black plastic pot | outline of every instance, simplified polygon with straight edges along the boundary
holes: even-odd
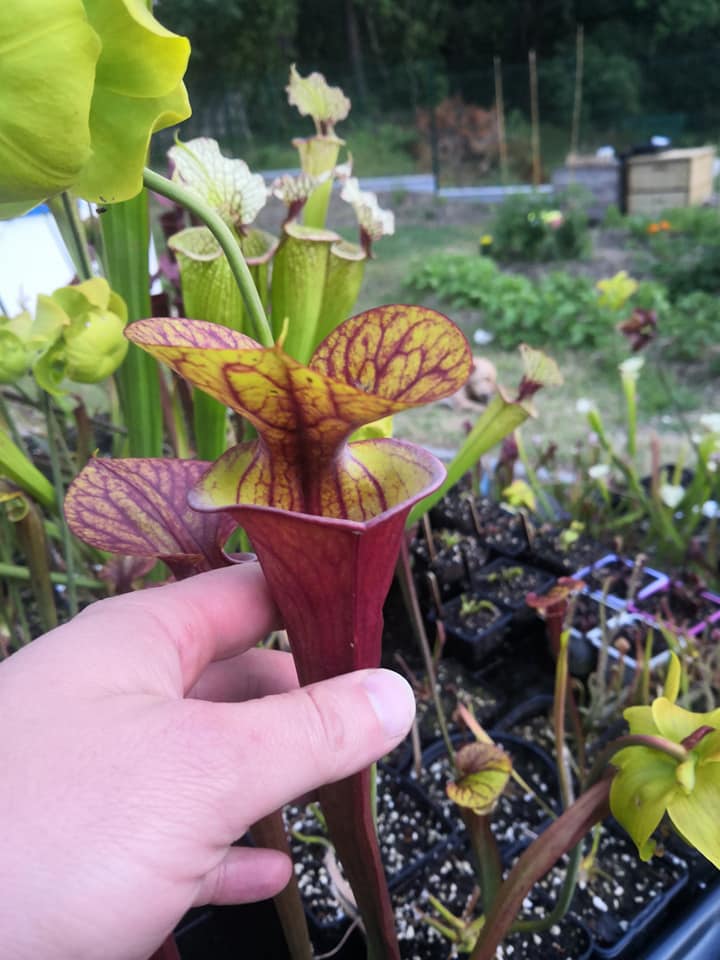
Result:
[[[526,609],[526,595],[531,592],[542,595],[548,591],[555,581],[555,577],[548,572],[502,556],[478,571],[473,575],[472,584],[474,593],[489,600],[502,608],[516,612]]]
[[[440,810],[436,808],[420,785],[410,779],[380,769],[378,775],[378,832],[385,871],[389,886],[394,887],[428,858],[437,847],[444,847],[454,836],[452,827]],[[306,903],[306,911],[315,929],[323,933],[323,942],[332,939],[337,942],[349,922],[343,905],[338,898],[325,862],[326,847],[319,843],[307,843],[292,837],[293,862],[302,864],[299,880],[301,891]],[[312,835],[322,835],[322,827],[304,808],[290,807],[286,814],[289,825],[303,824],[299,831]]]
[[[588,537],[581,536],[573,542],[567,545],[563,543],[563,530],[555,527],[540,527],[535,533],[526,552],[526,559],[533,565],[547,570],[557,576],[570,576],[574,571],[592,564],[607,554],[607,547]]]
[[[641,880],[644,888],[634,894],[633,915],[627,919],[620,916],[611,891],[609,896],[595,891],[588,893],[577,890],[570,909],[573,915],[580,914],[583,899],[594,908],[593,917],[584,912],[579,916],[589,928],[595,940],[595,956],[603,958],[634,958],[640,948],[652,934],[652,930],[672,908],[688,879],[687,865],[669,853],[645,863],[639,860],[633,841],[611,822],[604,834],[608,843],[614,845],[615,850],[625,850],[617,858],[626,865],[630,881],[614,873],[609,875],[611,884],[624,891],[635,873]],[[607,865],[607,858],[603,858],[602,840],[598,858],[600,866]],[[607,903],[602,897],[607,896]]]
[[[507,858],[545,828],[550,817],[532,796],[511,781],[498,803],[492,822],[495,835],[502,855]],[[550,808],[558,811],[558,784],[555,766],[549,755],[534,744],[506,732],[491,731],[490,736],[511,755],[514,767]],[[443,811],[454,834],[463,837],[467,833],[457,807],[446,795],[445,784],[451,775],[445,743],[440,740],[424,751],[420,784],[427,792],[432,803]],[[455,734],[451,739],[456,749],[473,740],[468,734]]]
[[[176,943],[182,960],[236,960],[240,954],[247,960],[286,960],[288,953],[281,927],[272,901],[261,902],[238,906],[198,908],[190,911],[177,927],[175,934]]]
[[[446,633],[444,652],[446,656],[455,657],[471,669],[477,669],[500,647],[511,626],[512,614],[506,611],[482,597],[475,598],[463,596],[443,605],[442,618]],[[474,618],[479,621],[476,626],[471,619],[461,617],[462,606],[474,600],[478,600],[478,611]]]
[[[476,886],[476,877],[472,862],[464,845],[457,844],[437,854],[393,892],[403,960],[446,960],[451,953],[451,943],[422,919],[424,914],[434,914],[428,900],[427,893],[434,894],[457,918],[463,914]],[[586,929],[573,918],[567,918],[552,929],[541,934],[511,934],[504,943],[502,956],[519,960],[588,960],[592,952],[592,938]]]

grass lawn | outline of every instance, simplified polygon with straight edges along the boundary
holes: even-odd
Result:
[[[620,440],[624,437],[625,410],[619,375],[613,358],[548,345],[547,351],[555,357],[565,378],[563,386],[541,391],[536,398],[537,417],[522,428],[527,446],[542,447],[552,441],[558,444],[560,461],[569,464],[576,446],[589,443],[590,432],[584,416],[576,411],[579,399],[591,399],[600,411],[608,431]],[[450,212],[436,205],[435,214],[404,226],[400,220],[396,235],[382,240],[376,247],[377,259],[368,265],[357,310],[392,302],[419,302],[448,314],[470,337],[483,323],[479,311],[454,309],[450,304],[437,302],[431,295],[414,293],[407,283],[413,263],[437,251],[475,252],[489,212],[479,211],[475,222],[454,225],[434,219],[446,219]],[[718,390],[712,381],[701,381],[691,369],[664,364],[660,370],[649,356],[640,380],[640,449],[649,451],[650,434],[660,433],[663,459],[671,462],[689,443],[688,435],[702,413],[718,409]],[[469,414],[456,412],[446,403],[401,414],[395,420],[395,435],[445,451],[457,447],[467,428]],[[498,369],[498,380],[512,392],[518,383],[522,372],[518,352],[495,349],[492,344],[472,349],[490,359]],[[628,355],[619,336],[617,361]],[[382,201],[392,207],[389,197]]]

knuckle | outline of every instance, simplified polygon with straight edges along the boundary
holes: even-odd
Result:
[[[324,767],[341,768],[343,755],[347,748],[349,739],[347,724],[340,700],[330,692],[321,686],[313,686],[303,690],[307,708],[306,712],[308,729],[307,743],[315,756],[322,759]]]

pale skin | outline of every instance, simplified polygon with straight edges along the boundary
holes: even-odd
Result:
[[[99,603],[0,664],[0,821],[4,826],[0,855],[0,953],[14,960],[147,960],[191,905],[245,902],[272,896],[286,884],[292,870],[288,858],[274,851],[230,846],[258,819],[317,787],[356,772],[393,748],[410,728],[415,705],[406,681],[388,670],[360,671],[299,690],[290,655],[253,647],[278,621],[258,564],[250,563]]]

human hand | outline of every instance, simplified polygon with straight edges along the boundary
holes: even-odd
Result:
[[[406,681],[388,670],[360,671],[299,690],[290,655],[251,647],[275,625],[276,614],[258,564],[250,563],[201,575],[182,582],[98,602],[0,665],[0,713],[2,717],[0,819],[5,828],[0,859],[0,954],[10,960],[146,960],[190,906],[207,903],[235,903],[272,896],[286,885],[292,868],[286,857],[275,851],[230,846],[252,823],[306,792],[354,773],[393,748],[410,728],[415,704]]]

